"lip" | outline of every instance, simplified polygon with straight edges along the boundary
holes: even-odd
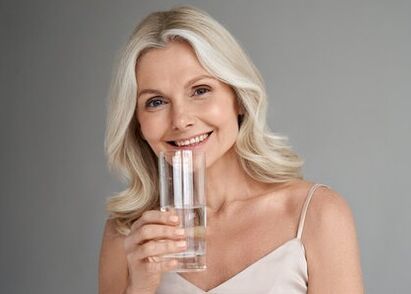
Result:
[[[191,137],[177,140],[169,141],[166,142],[171,145],[176,150],[191,150],[199,148],[206,143],[209,139],[213,132],[214,131],[209,131],[211,132],[207,132],[192,136]],[[200,142],[187,146],[178,146],[174,145],[174,142],[176,141],[189,140],[196,137],[203,135],[204,134],[208,134],[207,138]]]

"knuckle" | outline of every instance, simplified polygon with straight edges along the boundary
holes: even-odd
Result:
[[[143,238],[147,238],[151,235],[152,231],[152,228],[149,226],[145,226],[141,228],[141,232],[140,233]]]

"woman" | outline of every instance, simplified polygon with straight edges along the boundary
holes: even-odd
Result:
[[[257,70],[231,35],[218,23],[203,11],[190,7],[178,7],[169,11],[153,13],[144,19],[133,33],[120,58],[117,74],[113,80],[108,117],[106,147],[110,166],[119,170],[129,182],[129,189],[109,199],[108,209],[111,214],[106,224],[100,258],[100,293],[356,293],[363,293],[358,248],[353,221],[349,207],[339,195],[324,185],[315,185],[302,179],[301,172],[302,161],[287,145],[286,139],[268,132],[265,121],[266,97],[263,82]],[[163,254],[184,251],[184,234],[177,230],[178,220],[169,212],[160,212],[158,208],[157,169],[156,165],[158,152],[173,149],[197,136],[204,140],[195,146],[207,154],[207,271],[179,274],[170,271],[177,265],[175,261],[162,262],[156,257]]]

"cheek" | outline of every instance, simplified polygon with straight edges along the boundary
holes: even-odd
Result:
[[[159,137],[162,131],[161,127],[165,125],[164,124],[159,117],[151,116],[147,116],[143,114],[138,116],[138,120],[140,125],[140,130],[145,139],[148,141],[154,140]]]
[[[232,122],[236,124],[237,120],[237,115],[234,107],[231,103],[220,101],[220,103],[214,103],[202,108],[202,112],[204,116],[210,119],[210,123],[214,124],[219,127],[228,127]]]

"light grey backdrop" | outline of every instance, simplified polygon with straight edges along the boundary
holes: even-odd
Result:
[[[103,152],[105,121],[105,102],[114,56],[138,21],[150,11],[169,8],[176,3],[193,4],[206,10],[229,29],[245,48],[264,76],[270,98],[269,120],[272,130],[288,135],[294,148],[306,159],[305,174],[308,179],[331,185],[349,201],[357,222],[365,282],[368,293],[407,293],[411,287],[410,271],[411,257],[409,171],[410,166],[411,54],[411,1],[382,0],[318,1],[165,1],[0,1],[1,139],[1,230],[0,293],[95,293],[97,289],[98,252],[105,217],[104,204],[106,197],[124,187],[116,178],[108,173]]]

